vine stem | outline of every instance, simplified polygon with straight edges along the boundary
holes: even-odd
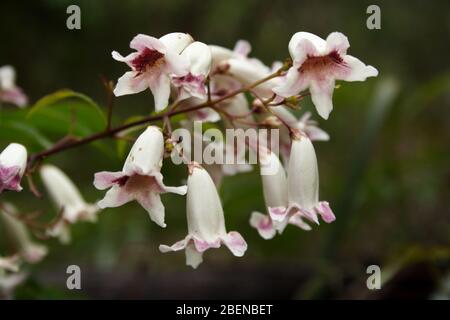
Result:
[[[209,101],[184,109],[172,109],[170,108],[165,112],[159,114],[148,116],[136,121],[132,122],[113,128],[106,128],[106,130],[83,138],[78,140],[72,140],[62,144],[56,144],[48,149],[30,155],[27,166],[27,171],[30,171],[36,161],[40,161],[45,158],[63,151],[81,146],[101,139],[114,137],[118,133],[127,129],[144,124],[158,121],[170,118],[179,114],[186,113],[209,107],[233,97],[241,93],[247,92],[265,82],[282,75],[286,67],[284,67],[262,79],[257,81],[252,84],[243,87],[214,100]]]

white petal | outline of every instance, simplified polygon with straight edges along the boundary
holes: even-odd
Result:
[[[141,51],[147,48],[159,51],[161,53],[165,54],[166,52],[166,48],[163,42],[156,38],[146,35],[142,34],[138,34],[138,35],[134,37],[130,43],[130,48],[134,49],[138,51]]]
[[[338,79],[349,81],[365,81],[369,77],[376,77],[378,74],[378,70],[372,66],[368,66],[366,65],[358,59],[350,55],[346,55],[343,59],[349,71],[338,77]]]
[[[209,73],[211,67],[212,59],[211,49],[206,44],[197,41],[192,43],[188,46],[186,48],[181,55],[186,58],[189,63],[189,69],[192,75],[202,75],[207,76]]]
[[[280,84],[273,88],[273,92],[280,96],[285,97],[289,97],[297,94],[304,90],[308,87],[309,83],[307,78],[301,76],[296,66],[290,68],[285,76],[281,79]]]
[[[148,84],[151,90],[154,97],[155,109],[157,112],[161,111],[167,107],[170,95],[170,81],[169,77],[165,74],[161,74],[158,76],[156,76],[151,79],[149,79]]]
[[[223,240],[225,244],[233,254],[234,256],[241,257],[244,255],[248,247],[247,243],[244,239],[239,233],[235,231],[231,231],[226,235],[222,237],[222,241]]]
[[[149,192],[146,194],[141,194],[136,197],[136,199],[141,206],[148,212],[151,219],[153,221],[163,228],[166,227],[165,221],[165,209],[160,197],[160,194],[156,192]]]
[[[232,58],[235,54],[232,50],[220,46],[214,45],[209,45],[211,51],[212,57],[212,65],[211,67],[213,71],[218,65],[219,65],[228,59]]]
[[[345,55],[347,51],[347,50],[350,46],[348,39],[345,35],[339,32],[332,32],[334,33],[330,33],[326,40],[327,44],[327,49],[328,53],[335,51],[341,55]]]
[[[171,246],[165,245],[161,245],[160,244],[159,249],[162,253],[173,252],[179,251],[185,249],[188,244],[190,238],[188,235],[186,238],[181,240],[177,242]]]
[[[149,87],[148,82],[145,75],[139,75],[134,71],[127,71],[123,76],[118,79],[116,86],[114,90],[114,95],[119,96],[138,93],[143,91]]]
[[[15,88],[15,76],[16,78],[15,70],[12,66],[8,65],[7,65],[0,68],[0,89],[5,90],[11,89]]]
[[[305,132],[311,141],[329,141],[330,139],[330,137],[328,133],[318,127],[309,125],[305,128]]]
[[[312,55],[323,54],[326,50],[326,41],[323,39],[311,33],[305,32],[296,32],[292,37],[289,43],[289,51],[291,56],[294,61],[304,60],[307,54],[314,54]],[[297,46],[302,43],[300,47]]]
[[[190,35],[186,33],[174,32],[176,33],[170,33],[163,36],[159,39],[165,46],[167,50],[172,52],[176,54],[180,54],[186,47],[194,41],[191,35]]]
[[[127,203],[134,199],[133,198],[133,197],[122,188],[118,186],[114,186],[108,191],[107,191],[103,199],[98,202],[97,205],[101,208],[109,208],[122,206],[122,205]]]
[[[189,244],[186,248],[185,250],[186,260],[186,265],[190,266],[195,269],[203,262],[203,253],[197,251],[194,246],[193,244]]]
[[[235,53],[243,57],[247,57],[251,51],[252,48],[251,47],[250,43],[246,40],[238,40],[235,45],[234,50],[233,48],[234,53]]]
[[[312,230],[311,226],[310,226],[303,220],[301,215],[299,214],[295,214],[289,218],[289,224],[291,224],[296,226],[306,231],[308,231]]]
[[[333,109],[332,98],[333,93],[335,84],[334,80],[328,79],[330,80],[316,81],[311,81],[310,87],[311,99],[314,104],[319,115],[326,120]]]
[[[250,225],[257,230],[261,237],[266,240],[271,239],[275,236],[276,232],[276,231],[271,220],[269,216],[263,214],[258,212],[252,212],[250,220]]]

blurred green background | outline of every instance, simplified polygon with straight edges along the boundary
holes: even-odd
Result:
[[[125,70],[124,65],[111,59],[112,49],[127,54],[130,39],[138,33],[160,36],[173,31],[189,32],[198,41],[232,48],[238,39],[249,39],[253,48],[251,55],[259,58],[267,64],[288,57],[287,43],[294,32],[309,31],[325,38],[331,31],[339,31],[348,36],[351,46],[349,53],[378,68],[380,75],[363,83],[343,83],[334,95],[334,109],[328,121],[320,121],[320,126],[331,134],[331,141],[315,143],[321,178],[320,199],[330,201],[338,220],[330,225],[323,224],[308,233],[289,226],[283,235],[268,241],[264,240],[247,224],[252,210],[265,211],[258,171],[226,178],[221,189],[228,230],[240,231],[250,246],[244,258],[235,258],[225,249],[207,251],[203,264],[195,271],[184,265],[184,254],[160,254],[158,248],[159,243],[172,244],[186,235],[185,197],[165,195],[167,229],[158,228],[136,203],[102,211],[98,224],[81,223],[73,227],[73,242],[65,247],[54,240],[47,241],[51,252],[43,263],[33,266],[30,280],[16,292],[19,298],[373,298],[437,297],[449,285],[450,163],[450,65],[449,61],[450,5],[449,1],[267,1],[245,0],[213,1],[49,1],[5,1],[0,3],[0,65],[11,64],[17,69],[19,83],[34,103],[43,96],[62,88],[68,88],[89,95],[104,109],[105,93],[100,80],[101,76],[115,81]],[[84,147],[47,159],[65,170],[77,183],[87,200],[95,201],[104,195],[92,186],[93,174],[98,171],[119,169],[123,160],[115,154],[116,142],[108,141],[96,148]],[[115,125],[133,115],[150,113],[153,102],[150,91],[137,95],[121,97],[115,101]],[[50,216],[57,214],[47,199],[36,199],[26,190],[19,194],[2,194],[0,199],[13,202],[24,212],[42,209]],[[378,292],[366,289],[366,266],[378,264],[388,280]],[[83,290],[74,293],[66,289],[66,267],[71,264],[81,265]],[[77,3],[81,8],[83,29],[71,31],[66,28],[66,6]],[[381,9],[381,30],[366,29],[366,7],[377,3]],[[167,184],[179,184],[186,171],[167,164],[164,168]],[[0,123],[0,150],[17,134]],[[2,118],[8,118],[14,109],[4,108]],[[302,104],[303,110],[312,109],[307,98]],[[50,139],[56,140],[56,132],[51,132]]]

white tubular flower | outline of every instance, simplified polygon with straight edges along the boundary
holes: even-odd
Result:
[[[250,85],[270,75],[271,73],[271,69],[265,65],[259,60],[254,58],[250,59],[239,59],[233,58],[224,62],[224,69],[227,70],[227,74],[231,75],[244,85]],[[279,84],[279,79],[275,78],[268,81],[266,81],[260,84],[253,89],[258,95],[264,98],[268,98],[273,95],[272,88]]]
[[[24,107],[28,102],[27,96],[23,93],[22,89],[18,87],[15,83],[16,77],[15,69],[11,66],[7,65],[0,68],[0,102],[11,103],[19,107]]]
[[[14,293],[15,289],[23,283],[27,279],[28,275],[28,274],[24,272],[6,273],[0,272],[0,298],[3,299],[10,300],[14,298]]]
[[[223,47],[215,45],[209,45],[212,55],[212,70],[216,71],[223,62],[229,59],[234,58],[246,59],[251,50],[251,46],[249,42],[245,40],[238,40],[233,50]]]
[[[31,239],[27,229],[23,223],[19,219],[15,217],[17,211],[15,207],[8,203],[3,203],[2,205],[3,207],[0,213],[0,217],[4,223],[6,232],[14,245],[18,249],[18,254],[25,262],[33,264],[39,262],[46,256],[48,251],[46,246],[41,245],[36,243]]]
[[[167,106],[170,95],[171,76],[183,77],[188,73],[188,62],[179,54],[183,48],[183,46],[188,44],[190,36],[181,37],[178,33],[174,35],[166,35],[167,39],[159,39],[141,34],[137,35],[130,43],[130,48],[137,50],[125,57],[121,56],[118,52],[112,51],[112,57],[118,61],[125,62],[132,70],[124,74],[118,81],[114,91],[116,96],[138,93],[150,88],[154,97],[156,111],[161,111]]]
[[[212,180],[207,171],[200,167],[194,166],[191,173],[188,178],[187,209],[188,235],[184,239],[171,246],[163,245],[158,246],[161,252],[179,251],[185,249],[186,255],[186,264],[196,268],[202,261],[203,252],[210,248],[219,248],[223,242],[234,255],[239,257],[243,256],[247,248],[247,244],[240,234],[235,231],[227,233],[225,226],[224,215],[223,210],[217,190]]]
[[[207,93],[205,82],[210,71],[212,58],[210,49],[206,44],[197,41],[187,46],[181,54],[189,63],[189,71],[187,75],[180,77],[175,77],[173,80],[174,85],[179,88],[178,100],[182,100],[191,97],[195,97],[201,99],[206,99]]]
[[[0,193],[6,190],[21,191],[22,189],[20,182],[22,177],[25,172],[27,163],[27,152],[26,148],[22,145],[17,143],[10,143],[0,154]]]
[[[289,206],[283,215],[271,215],[272,219],[278,221],[282,221],[287,215],[292,223],[308,231],[311,227],[302,219],[305,218],[318,224],[319,222],[317,215],[320,215],[325,222],[329,223],[335,220],[335,216],[329,206],[328,202],[318,200],[319,190],[319,176],[316,155],[310,139],[305,136],[301,136],[297,139],[293,139],[288,170],[288,202]]]
[[[252,212],[250,220],[250,225],[257,229],[258,233],[265,239],[270,239],[274,237],[277,231],[281,234],[286,226],[288,221],[288,218],[281,221],[274,220],[270,217],[284,214],[288,205],[287,188],[287,180],[285,171],[277,155],[271,152],[265,156],[260,152],[260,171],[262,180],[263,192],[268,215],[263,214],[259,212]]]
[[[212,70],[230,75],[242,85],[249,85],[266,77],[273,72],[272,70],[258,59],[248,57],[251,50],[251,46],[249,42],[244,40],[238,40],[233,51],[219,46],[210,46],[212,52],[213,62],[213,66]],[[257,86],[253,90],[259,95],[267,98],[273,95],[272,88],[278,84],[279,80],[277,79],[272,79]]]
[[[347,55],[347,50],[350,46],[347,37],[341,33],[337,32],[331,33],[325,40],[313,34],[306,32],[299,32],[294,34],[289,43],[289,51],[293,61],[293,65],[288,71],[281,83],[272,90],[277,94],[284,97],[289,97],[297,94],[309,88],[312,100],[319,114],[322,118],[327,119],[333,108],[332,101],[332,96],[335,85],[335,80],[354,81],[365,81],[367,77],[374,77],[378,75],[378,71],[374,67],[366,65],[358,59],[350,55]]]
[[[47,230],[47,234],[53,237],[58,237],[62,243],[68,243],[70,240],[70,232],[69,225],[81,221],[95,222],[97,219],[97,212],[99,211],[99,207],[93,204],[86,203],[80,192],[67,175],[58,168],[52,165],[43,165],[40,170],[40,176],[57,209],[61,213],[61,218],[51,229]]]
[[[98,204],[101,208],[114,207],[118,207],[135,199],[149,214],[151,219],[156,223],[162,227],[167,226],[164,222],[165,210],[160,198],[160,194],[168,192],[184,195],[187,191],[187,186],[173,187],[165,186],[163,182],[163,176],[160,171],[161,170],[164,150],[164,139],[161,130],[155,126],[149,126],[138,138],[131,149],[121,172],[100,172],[95,174],[94,186],[100,190],[110,189],[105,196]]]

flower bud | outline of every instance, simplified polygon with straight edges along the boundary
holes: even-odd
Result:
[[[25,172],[27,163],[27,152],[24,146],[20,144],[16,143],[10,143],[0,154],[0,193],[5,190],[21,191],[20,181],[22,177]]]

